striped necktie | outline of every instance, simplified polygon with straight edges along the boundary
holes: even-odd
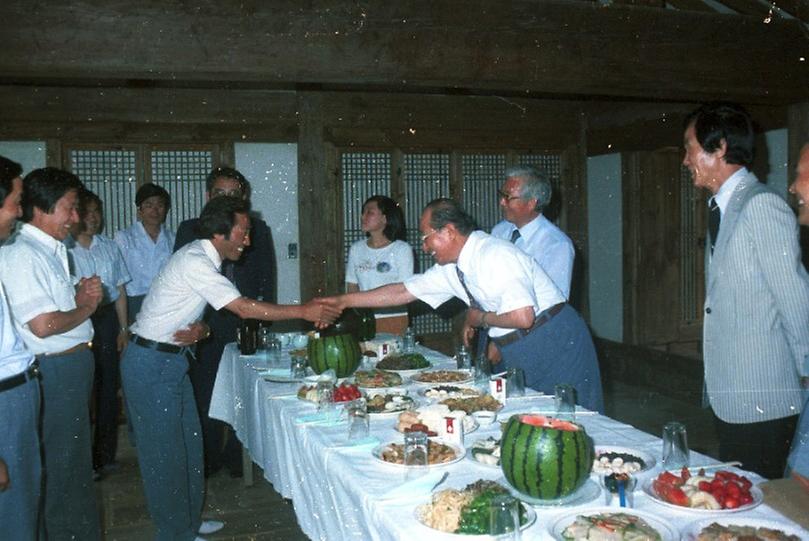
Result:
[[[465,282],[464,274],[456,264],[456,272],[460,282],[464,290],[468,297],[469,301],[471,307],[482,311],[482,307],[478,301],[474,297],[471,293],[467,286]]]

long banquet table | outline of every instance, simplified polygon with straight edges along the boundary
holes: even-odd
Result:
[[[298,383],[268,383],[260,374],[261,368],[290,365],[288,350],[271,360],[266,356],[241,356],[233,343],[225,348],[215,384],[210,415],[230,424],[254,461],[263,469],[265,477],[283,497],[291,499],[301,528],[311,539],[330,540],[459,539],[422,525],[414,516],[414,506],[429,500],[429,490],[416,497],[384,500],[380,497],[406,480],[402,468],[381,463],[371,455],[372,446],[346,446],[346,425],[325,426],[298,424],[296,418],[315,412],[315,404],[297,399]],[[618,445],[644,451],[660,459],[661,442],[659,438],[605,416],[587,412],[577,418],[597,445]],[[460,462],[440,468],[450,473],[442,488],[461,488],[479,479],[503,480],[500,470],[464,458]],[[523,533],[522,540],[553,539],[546,529],[560,516],[575,510],[603,506],[603,498],[599,497],[578,507],[537,508],[537,521]],[[635,494],[635,508],[665,519],[678,529],[707,516],[686,510],[681,511],[662,506],[639,490]],[[552,397],[531,396],[508,401],[497,417],[505,420],[512,413],[527,411],[552,411]],[[401,440],[401,435],[394,430],[395,418],[371,420],[371,434],[383,442]],[[765,504],[744,512],[744,517],[780,520],[800,528]],[[419,346],[419,350],[438,368],[454,368],[454,362],[439,353]],[[467,445],[480,437],[499,434],[499,422],[466,435]],[[692,452],[691,465],[716,463],[712,458]],[[746,473],[754,483],[763,480],[754,474]],[[804,539],[809,539],[809,532],[802,530]]]

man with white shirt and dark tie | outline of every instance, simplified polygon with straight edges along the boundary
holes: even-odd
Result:
[[[720,442],[720,460],[741,460],[746,468],[769,478],[781,477],[802,402],[800,381],[806,370],[809,353],[809,278],[801,263],[797,224],[794,214],[782,196],[761,183],[748,168],[754,160],[754,132],[751,118],[743,108],[733,103],[708,103],[690,114],[685,123],[683,164],[690,170],[694,185],[711,192],[709,244],[706,248],[706,283],[703,328],[703,353],[706,401],[712,409]]]
[[[573,243],[568,236],[542,214],[550,203],[552,195],[552,187],[546,172],[527,166],[519,166],[506,169],[504,185],[498,192],[500,207],[504,220],[493,227],[491,236],[511,241],[516,246],[535,259],[566,298],[570,298],[571,279],[575,254]]]

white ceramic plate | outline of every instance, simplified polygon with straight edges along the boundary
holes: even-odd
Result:
[[[467,455],[471,461],[482,466],[489,468],[500,470],[501,468],[500,464],[491,464],[479,461],[473,454],[473,449],[475,444],[480,441],[484,441],[489,439],[488,437],[486,438],[478,438],[471,446],[467,447]]]
[[[602,492],[600,487],[593,479],[588,479],[578,490],[571,494],[562,498],[554,500],[540,500],[524,494],[518,491],[504,478],[501,478],[496,481],[508,488],[512,495],[529,504],[535,507],[546,508],[556,508],[562,506],[576,506],[593,501],[600,496]]]
[[[458,446],[438,438],[430,438],[431,441],[446,445],[455,451],[455,458],[449,461],[438,464],[430,464],[425,468],[437,468],[446,466],[458,462],[464,458],[465,454],[464,449]],[[405,469],[413,467],[402,464],[398,464],[385,461],[382,457],[382,453],[392,444],[402,444],[401,440],[391,441],[376,446],[372,451],[372,455],[376,460],[385,465]]]
[[[477,394],[474,396],[480,396],[484,393],[477,389],[477,388],[466,385],[457,385],[449,383],[442,384],[424,388],[418,391],[418,394],[430,401],[437,402],[451,398],[469,398],[473,396],[458,397],[445,395],[441,396],[430,396],[427,394],[433,392],[436,386],[449,386],[473,390]]]
[[[747,518],[739,516],[727,516],[723,517],[704,518],[690,523],[682,530],[682,537],[683,541],[695,541],[702,529],[714,523],[717,523],[723,526],[735,525],[740,526],[763,527],[781,531],[788,535],[794,535],[802,539],[809,539],[809,531],[786,522],[768,519],[751,518]]]
[[[376,395],[388,395],[386,394],[407,396],[410,400],[406,402],[403,402],[404,405],[402,409],[388,410],[376,413],[370,411],[367,413],[375,419],[396,418],[405,410],[419,408],[419,402],[408,395],[407,391],[403,390],[397,390],[393,391],[385,390],[374,390],[372,391],[367,391],[367,395],[368,399]]]
[[[416,507],[414,512],[416,520],[423,526],[429,529],[430,531],[439,533],[443,536],[450,536],[459,540],[480,541],[489,540],[496,539],[490,535],[482,535],[462,534],[443,532],[432,528],[424,523],[421,514],[422,505]],[[526,522],[522,524],[520,529],[523,531],[533,525],[537,518],[536,512],[529,506],[523,504],[523,508],[526,514]]]
[[[753,502],[743,506],[733,509],[722,509],[716,510],[686,507],[673,504],[665,501],[658,497],[653,487],[654,477],[646,480],[643,485],[643,490],[650,498],[654,503],[685,512],[691,512],[699,514],[706,514],[717,515],[737,513],[742,511],[746,511],[755,508],[763,502],[763,494],[761,490],[754,486],[749,490],[753,498]]]
[[[575,521],[578,516],[589,516],[604,513],[623,513],[636,516],[642,519],[660,534],[662,541],[676,541],[680,539],[679,531],[670,523],[649,513],[633,509],[625,509],[610,507],[599,507],[570,511],[557,518],[548,525],[547,529],[551,536],[560,541],[564,540],[562,533],[567,527]]]
[[[643,460],[644,466],[638,473],[647,471],[653,468],[656,464],[656,460],[654,456],[644,451],[626,447],[607,445],[596,445],[595,450],[596,460],[601,453],[618,453],[631,455]]]
[[[468,415],[464,417],[464,436],[474,432],[479,428],[479,423],[472,417]],[[397,424],[394,424],[394,429],[398,431]]]
[[[437,386],[442,385],[457,385],[467,383],[473,381],[473,376],[469,371],[463,370],[424,370],[426,371],[421,371],[417,374],[411,376],[410,380],[414,383],[421,385]],[[456,381],[423,381],[421,378],[426,374],[434,373],[435,372],[454,372],[463,374],[463,378]]]

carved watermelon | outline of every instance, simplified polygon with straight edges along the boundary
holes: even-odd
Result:
[[[501,467],[509,483],[518,491],[536,499],[549,500],[561,498],[571,494],[579,488],[587,481],[592,466],[594,453],[591,441],[582,426],[577,424],[536,415],[513,415],[506,424],[501,440]]]

